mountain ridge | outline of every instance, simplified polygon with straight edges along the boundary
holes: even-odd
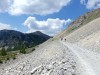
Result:
[[[93,10],[84,14],[81,16],[80,16],[73,21],[68,27],[56,35],[55,38],[60,38],[66,36],[72,32],[85,25],[91,21],[99,17],[100,17],[100,8]]]
[[[8,46],[12,46],[11,47],[17,44],[27,44],[29,46],[36,45],[42,43],[50,38],[51,37],[47,35],[39,31],[38,31],[31,33],[23,33],[18,31],[12,30],[0,30],[0,47]]]

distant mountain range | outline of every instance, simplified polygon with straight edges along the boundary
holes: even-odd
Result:
[[[41,43],[42,43],[50,38],[51,37],[47,35],[42,33],[39,31],[38,31],[31,33],[23,33],[18,31],[12,30],[0,30],[0,47],[12,47],[24,45],[28,47],[36,46],[37,45]]]

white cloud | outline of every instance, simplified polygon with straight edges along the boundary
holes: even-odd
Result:
[[[85,0],[84,0],[80,0],[81,4],[84,4],[85,6],[86,2]]]
[[[93,9],[100,8],[100,0],[81,0],[81,3],[87,6],[85,7],[88,9]]]
[[[10,26],[12,25],[1,23],[0,24],[0,30],[6,29],[9,30],[17,30],[17,28],[14,28]]]
[[[10,2],[12,1],[8,0],[0,0],[0,12],[4,12],[7,11],[10,5]]]
[[[64,26],[65,26],[72,21],[70,20],[72,19],[62,20],[58,19],[60,18],[52,19],[50,18],[46,20],[40,21],[38,21],[35,17],[31,17],[31,16],[27,18],[24,23],[24,27],[25,26],[30,30],[28,32],[38,31],[42,31],[44,33],[51,35],[53,35],[57,33],[62,30]]]
[[[59,12],[62,8],[63,7],[69,4],[71,0],[0,0],[0,11],[2,12],[6,11],[13,15],[28,14],[33,14],[44,15],[51,14],[55,12]]]

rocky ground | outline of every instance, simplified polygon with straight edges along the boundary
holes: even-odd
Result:
[[[59,42],[55,41],[56,42],[49,42],[48,45],[46,45],[47,43],[43,45],[39,46],[39,48],[37,48],[37,50],[30,54],[23,56],[24,58],[21,59],[23,60],[18,60],[17,58],[17,62],[10,65],[5,66],[3,65],[0,69],[0,75],[75,75],[76,67],[76,60],[75,60],[76,58],[75,57],[69,49],[65,46]]]
[[[100,53],[95,51],[88,50],[84,48],[82,48],[74,44],[68,43],[63,42],[63,44],[67,46],[73,53],[74,54],[75,54],[78,60],[77,61],[78,65],[77,63],[77,68],[78,66],[76,73],[77,71],[76,75],[100,75],[100,64],[99,66],[100,62]]]
[[[84,49],[80,47],[75,44],[70,43],[63,41],[62,41],[58,40],[60,41],[55,41],[47,42],[41,45],[32,53],[24,55],[15,60],[16,61],[18,62],[13,62],[12,64],[8,63],[11,65],[4,64],[4,65],[0,67],[0,75],[100,75],[100,53],[92,51],[90,51],[86,49]]]

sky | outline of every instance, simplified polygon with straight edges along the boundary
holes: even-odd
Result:
[[[85,13],[95,9],[100,8],[100,0],[0,0],[0,30],[6,29],[11,30],[15,30],[25,33],[32,33],[30,32],[40,31],[46,34],[50,35],[54,35],[58,33],[66,28],[67,28],[68,25],[78,17],[81,15],[85,14]]]

